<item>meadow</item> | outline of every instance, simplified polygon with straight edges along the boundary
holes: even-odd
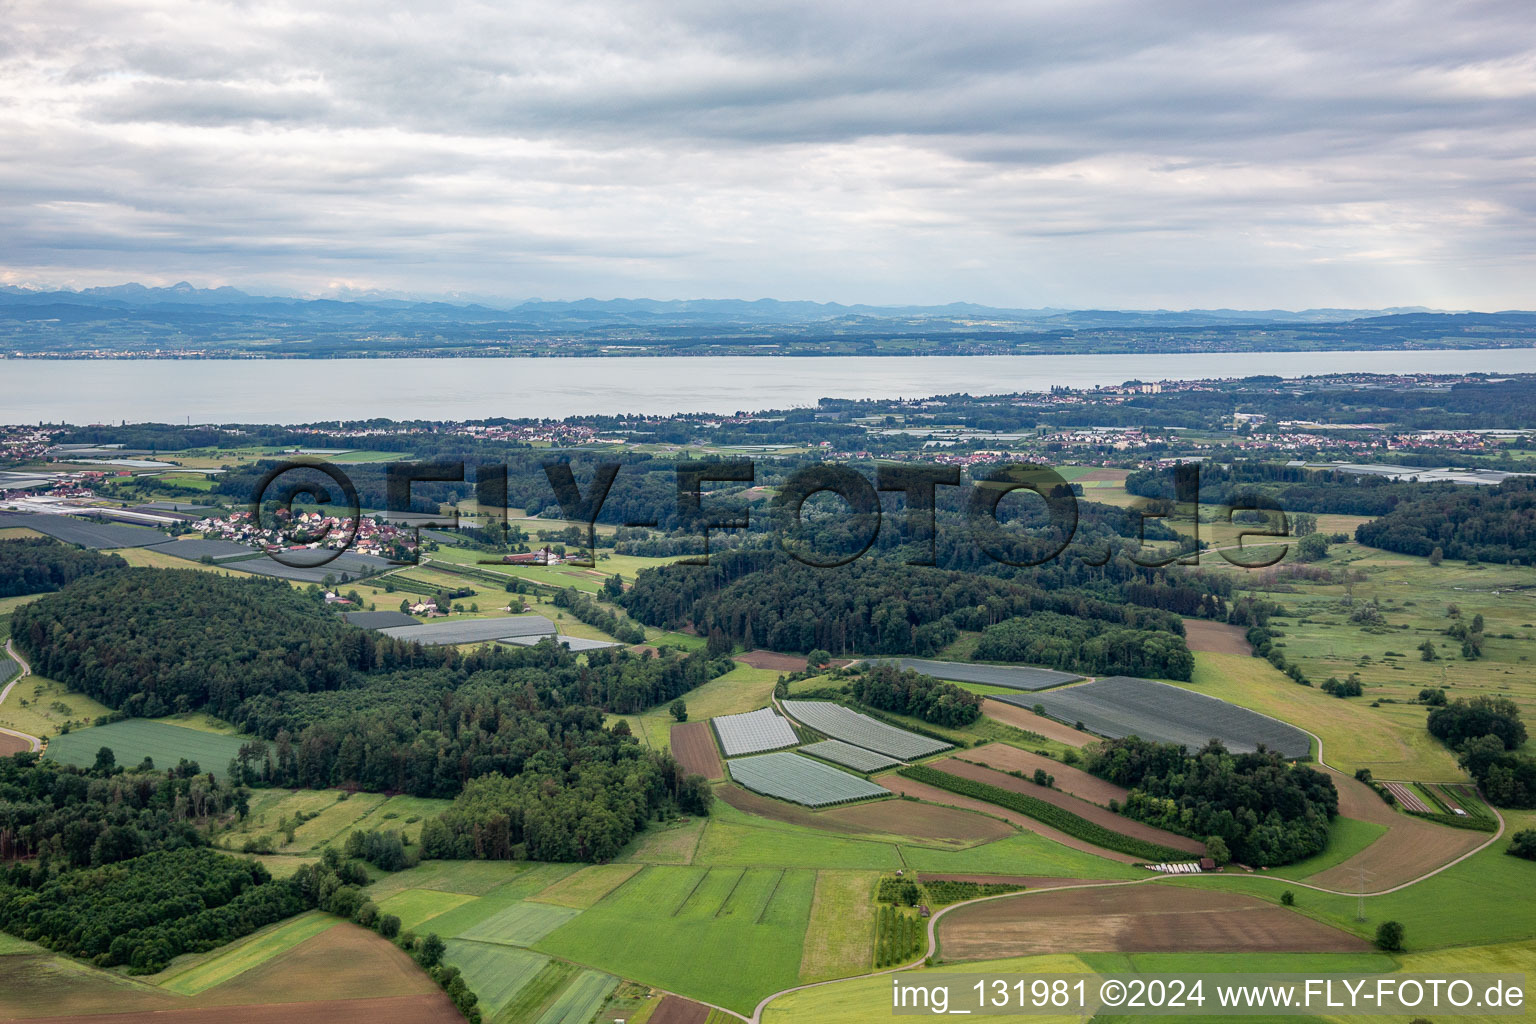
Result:
[[[738,662],[734,669],[681,696],[686,705],[690,722],[719,716],[751,711],[768,705],[779,673],[773,670],[753,668]],[[620,718],[628,722],[632,734],[646,745],[658,750],[670,750],[670,729],[674,720],[665,705],[639,714],[608,717],[608,724]]]
[[[247,738],[172,725],[150,719],[130,719],[103,726],[76,730],[54,737],[48,744],[46,757],[85,768],[93,765],[101,748],[110,747],[119,766],[135,767],[147,757],[160,769],[175,767],[183,758],[197,763],[203,772],[223,776],[229,764]],[[26,683],[21,683],[17,689],[26,689]]]
[[[0,725],[40,737],[56,736],[65,725],[76,726],[87,725],[99,717],[111,714],[111,710],[88,696],[69,689],[60,682],[34,674],[17,681],[0,708]],[[97,748],[90,749],[92,763]]]

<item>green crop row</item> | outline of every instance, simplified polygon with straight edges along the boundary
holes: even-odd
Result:
[[[1101,826],[1067,810],[1041,800],[985,783],[959,777],[927,766],[918,765],[901,769],[899,774],[916,781],[935,786],[963,796],[973,797],[1023,814],[1070,835],[1103,848],[1142,858],[1150,862],[1189,860],[1190,855],[1182,851],[1137,839]]]

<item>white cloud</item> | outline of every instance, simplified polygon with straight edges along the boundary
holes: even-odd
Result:
[[[0,60],[0,272],[6,280],[80,284],[181,280],[313,292],[336,280],[351,288],[528,296],[787,297],[879,302],[984,301],[1010,305],[1529,306],[1536,191],[1536,45],[1525,3],[1292,3],[758,4],[736,9],[710,3],[402,4],[23,2],[13,4]]]

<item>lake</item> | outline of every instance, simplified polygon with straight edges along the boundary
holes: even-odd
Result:
[[[1505,373],[1536,372],[1536,349],[902,357],[680,357],[292,360],[0,360],[0,423],[71,422],[304,423],[377,417],[464,420],[491,417],[558,417],[599,413],[737,412],[812,405],[822,397],[897,398],[966,392],[976,395],[1117,384],[1130,379],[1181,380],[1273,374],[1291,376],[1347,372]]]

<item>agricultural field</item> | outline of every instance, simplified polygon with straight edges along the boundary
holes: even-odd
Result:
[[[480,1007],[488,1019],[493,1020],[551,962],[548,957],[522,949],[501,945],[454,939],[447,941],[446,962],[460,969],[472,991],[478,995]]]
[[[950,744],[893,727],[870,717],[830,702],[786,700],[781,703],[788,714],[803,724],[830,737],[904,761],[926,756],[948,748]]]
[[[723,777],[723,766],[711,732],[710,722],[705,721],[676,723],[670,729],[670,748],[672,755],[688,772],[701,775],[708,779],[718,779]]]
[[[801,753],[836,763],[862,773],[867,774],[896,766],[902,762],[882,754],[836,740],[825,740],[799,747]]]
[[[872,872],[827,870],[818,872],[805,944],[800,966],[800,978],[807,982],[856,974],[868,969],[872,961],[875,919],[874,889],[880,876]]]
[[[248,937],[221,948],[213,953],[184,956],[153,978],[154,982],[167,991],[190,996],[221,984],[290,950],[313,937],[342,923],[331,915],[312,911],[260,930]]]
[[[459,933],[458,938],[503,945],[529,947],[580,914],[576,909],[549,904],[520,901],[506,906],[479,923]]]
[[[381,901],[378,905],[383,912],[393,914],[400,918],[402,930],[419,931],[426,923],[443,914],[473,900],[472,896],[429,889],[409,889],[396,893]]]
[[[727,761],[727,771],[736,783],[755,792],[812,807],[821,807],[887,795],[884,789],[857,776],[792,752],[778,752]]]
[[[1056,891],[1038,891],[962,907],[946,915],[939,924],[939,940],[946,960],[984,960],[1033,954],[1105,952],[1366,952],[1370,947],[1363,939],[1258,900],[1218,891],[1186,892],[1171,896],[1163,885],[1134,885],[1106,887],[1077,887]]]
[[[586,867],[556,882],[530,898],[534,901],[575,909],[587,909],[630,879],[641,867],[635,864],[599,864]]]
[[[727,758],[776,750],[797,744],[799,739],[790,723],[770,707],[747,713],[714,717],[709,721],[719,739],[721,749]]]
[[[103,726],[74,730],[49,740],[46,757],[85,768],[93,765],[101,747],[112,749],[118,766],[135,767],[148,757],[161,769],[175,767],[183,758],[197,763],[203,772],[223,776],[242,745],[250,739],[183,727],[149,719],[130,719]],[[27,688],[24,682],[17,689]]]
[[[716,868],[649,866],[607,898],[537,943],[537,950],[581,963],[600,963],[608,970],[633,980],[689,995],[746,1014],[762,996],[797,983],[816,882],[816,871],[779,868]]]
[[[1064,722],[1081,722],[1088,730],[1113,738],[1136,735],[1144,739],[1182,744],[1195,750],[1213,737],[1221,739],[1231,751],[1246,752],[1260,744],[1290,757],[1306,757],[1311,749],[1308,735],[1295,727],[1197,690],[1133,677],[1118,676],[1019,698],[1002,697],[998,700],[1027,707],[1043,706],[1048,714]]]
[[[879,801],[815,810],[753,793],[732,784],[717,788],[718,801],[711,818],[768,827],[778,824],[865,838],[879,837],[895,842],[962,848],[1011,836],[1016,830],[996,818],[944,805],[912,801]]]

